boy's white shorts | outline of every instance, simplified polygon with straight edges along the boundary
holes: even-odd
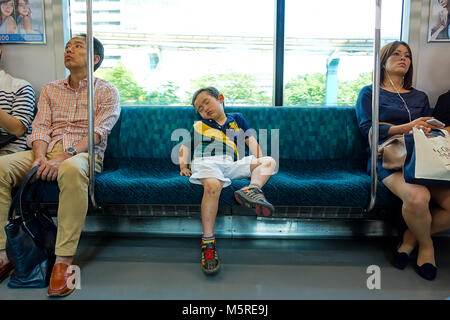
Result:
[[[232,179],[239,179],[250,178],[251,174],[250,167],[252,160],[256,159],[253,154],[236,161],[235,161],[229,156],[216,156],[200,158],[195,158],[191,165],[192,174],[189,181],[194,184],[202,184],[199,179],[210,178],[215,178],[224,182],[223,187],[224,188],[230,185]]]

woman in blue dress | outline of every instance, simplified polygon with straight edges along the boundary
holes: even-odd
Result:
[[[437,273],[433,243],[431,235],[443,231],[450,229],[450,189],[441,187],[429,187],[406,183],[404,179],[402,170],[387,170],[382,167],[380,159],[377,167],[378,177],[386,187],[403,201],[402,216],[408,228],[403,235],[402,240],[394,254],[394,265],[400,269],[404,269],[408,264],[408,258],[414,248],[418,245],[418,254],[416,268],[420,275],[429,280],[433,280]],[[379,121],[385,123],[379,125],[379,143],[383,142],[393,135],[408,133],[415,127],[428,132],[436,127],[425,121],[432,118],[428,98],[426,94],[412,87],[413,67],[412,63],[411,48],[404,42],[396,41],[386,45],[381,49],[380,56],[381,62],[379,108]],[[365,87],[360,91],[356,106],[357,119],[362,133],[367,139],[371,125],[372,117],[371,113],[372,105],[372,84]],[[430,213],[429,203],[431,199],[439,206]],[[370,169],[370,157],[368,166]]]

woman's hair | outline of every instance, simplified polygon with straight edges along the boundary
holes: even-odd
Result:
[[[194,93],[192,100],[192,105],[194,106],[195,101],[199,94],[203,92],[206,92],[211,96],[217,99],[219,99],[219,96],[220,92],[214,87],[206,87],[198,90]]]
[[[402,41],[395,41],[390,43],[389,43],[382,47],[380,51],[380,84],[384,84],[383,83],[385,79],[385,75],[386,71],[385,66],[387,60],[397,48],[401,45],[405,46],[409,53],[411,62],[409,68],[407,72],[404,76],[404,82],[403,87],[406,89],[410,89],[412,86],[413,71],[412,54],[411,50],[408,44]]]
[[[0,0],[0,5],[8,2],[12,0]],[[14,2],[13,1],[13,3],[14,3]]]

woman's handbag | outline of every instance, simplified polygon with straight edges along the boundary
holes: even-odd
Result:
[[[417,128],[413,128],[413,134],[405,137],[405,144],[407,153],[403,170],[405,182],[424,185],[450,186],[450,135],[445,129],[436,129],[427,134]]]
[[[406,156],[405,138],[403,134],[399,135],[395,135],[391,137],[380,145],[379,144],[378,150],[378,154],[382,159],[382,165],[384,169],[393,170],[400,169],[403,167]]]
[[[55,246],[57,228],[51,218],[46,215],[40,208],[39,204],[34,208],[31,206],[24,208],[22,198],[24,197],[25,191],[29,190],[30,182],[37,172],[38,166],[35,166],[27,175],[12,201],[8,216],[8,223],[5,228],[7,237],[6,252],[15,269],[9,280],[8,287],[13,288],[40,288],[48,286],[55,258],[54,250]],[[12,218],[15,210],[16,217]]]
[[[403,167],[406,156],[406,150],[405,145],[404,134],[399,134],[391,137],[378,146],[377,154],[379,159],[382,159],[382,164],[383,168],[390,170],[395,170],[402,169]],[[371,147],[371,142],[372,128],[370,128],[369,135],[369,144]],[[385,124],[390,125],[392,124],[382,122],[379,124]]]

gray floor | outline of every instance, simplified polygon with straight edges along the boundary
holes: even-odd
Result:
[[[186,299],[248,300],[271,299],[279,300],[308,299],[450,299],[450,238],[436,238],[435,243],[438,274],[436,281],[426,281],[417,275],[413,267],[414,260],[404,271],[395,269],[390,263],[391,250],[396,240],[386,238],[307,240],[247,239],[218,239],[218,247],[222,263],[222,270],[215,277],[207,277],[201,272],[199,258],[199,238],[159,238],[128,236],[114,236],[83,234],[75,263],[81,267],[81,287],[65,299],[69,300],[86,299]],[[9,289],[5,280],[0,286],[0,300],[13,299],[46,299],[46,289]],[[369,265],[379,265],[381,272],[381,289],[368,290],[367,285]]]

